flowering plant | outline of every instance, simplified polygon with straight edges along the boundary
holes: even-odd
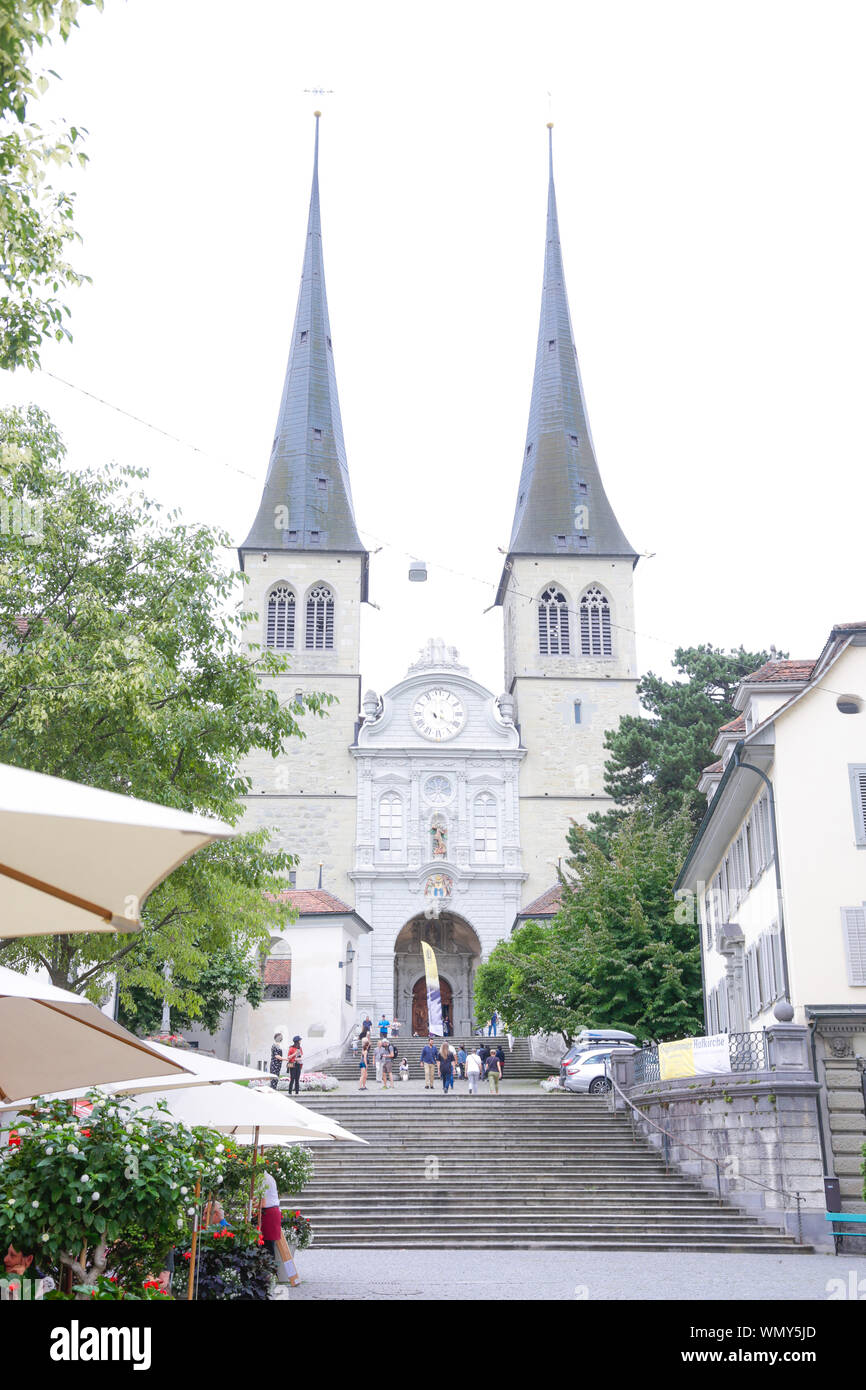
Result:
[[[339,1083],[337,1078],[323,1072],[303,1072],[300,1077],[300,1091],[317,1092],[331,1091],[338,1088]],[[278,1085],[278,1089],[286,1090],[289,1083],[287,1079],[283,1078]]]
[[[291,1244],[300,1250],[308,1248],[312,1242],[313,1237],[312,1224],[309,1219],[303,1216],[299,1210],[294,1213],[283,1213],[283,1225],[284,1233]]]
[[[267,1298],[275,1272],[273,1260],[269,1250],[262,1245],[259,1232],[254,1226],[239,1221],[233,1230],[220,1229],[200,1232],[197,1263],[196,1297],[200,1300],[258,1300]],[[190,1251],[186,1249],[177,1264],[172,1286],[177,1297],[186,1298],[188,1284]]]

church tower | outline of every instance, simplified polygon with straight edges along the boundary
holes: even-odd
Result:
[[[360,703],[360,604],[367,599],[368,555],[359,537],[355,520],[339,404],[324,276],[318,174],[319,117],[316,112],[314,167],[302,276],[282,398],[262,497],[253,526],[239,550],[240,564],[248,579],[243,601],[256,620],[247,630],[247,640],[290,657],[289,672],[262,680],[286,704],[303,692],[320,690],[336,697],[324,718],[303,715],[304,740],[291,740],[279,760],[259,750],[246,763],[253,787],[247,801],[246,828],[268,827],[274,844],[300,856],[295,883],[299,889],[316,889],[320,878],[328,890],[351,905],[354,888],[347,874],[353,863],[357,775],[349,749],[354,742]]]
[[[567,853],[566,836],[572,819],[584,823],[592,809],[606,810],[611,803],[604,791],[604,735],[626,713],[637,713],[633,594],[633,570],[638,558],[621,529],[603,488],[590,431],[565,288],[553,173],[552,126],[550,136],[546,249],[540,323],[528,426],[510,544],[497,597],[504,614],[505,690],[512,695],[526,757],[520,772],[520,824],[524,868],[530,873],[523,892],[526,904],[555,883],[557,859]]]

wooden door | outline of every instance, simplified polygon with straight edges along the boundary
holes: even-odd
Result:
[[[412,1011],[411,1030],[413,1035],[422,1036],[428,1036],[428,1014],[426,984],[426,978],[422,977],[415,982],[412,995]],[[451,985],[440,976],[440,993],[442,1005],[443,1019],[447,1018],[451,1019],[453,1014],[453,997]]]

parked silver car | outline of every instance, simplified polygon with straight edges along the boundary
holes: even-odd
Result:
[[[613,1049],[625,1043],[635,1044],[636,1040],[633,1035],[615,1030],[583,1030],[574,1046],[566,1054],[560,1065],[560,1085],[567,1090],[592,1094],[602,1094],[610,1090],[610,1082],[605,1064]]]

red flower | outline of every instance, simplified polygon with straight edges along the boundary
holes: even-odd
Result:
[[[80,1134],[85,1137],[91,1137],[91,1131],[88,1129],[81,1129]]]
[[[16,1131],[11,1131],[8,1143],[8,1147],[20,1147],[21,1143],[21,1140]]]
[[[191,1252],[185,1252],[183,1256],[184,1260],[189,1260],[191,1257]]]
[[[296,1216],[294,1217],[300,1217],[301,1214],[300,1211],[296,1211],[294,1215]]]

